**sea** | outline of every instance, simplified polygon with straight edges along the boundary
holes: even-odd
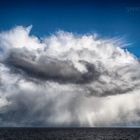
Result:
[[[5,128],[0,128],[0,140],[140,140],[140,129],[138,128],[18,128],[7,128],[3,127]]]

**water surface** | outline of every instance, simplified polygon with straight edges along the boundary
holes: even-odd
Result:
[[[0,128],[0,140],[121,140],[140,140],[140,129],[138,128]]]

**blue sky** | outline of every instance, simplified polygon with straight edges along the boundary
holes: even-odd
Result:
[[[127,43],[133,43],[126,48],[133,53],[138,57],[140,57],[140,2],[136,1],[123,1],[125,0],[111,1],[107,0],[101,1],[91,1],[89,0],[85,1],[81,0],[62,1],[64,0],[56,1],[49,1],[37,0],[39,1],[34,0],[29,2],[25,0],[14,0],[11,2],[7,1],[1,2],[0,7],[0,31],[7,30],[17,25],[21,25],[26,26],[33,25],[33,29],[31,33],[36,35],[40,37],[50,34],[60,29],[66,31],[82,34],[87,33],[95,33],[95,32],[104,37],[120,37],[124,39]]]

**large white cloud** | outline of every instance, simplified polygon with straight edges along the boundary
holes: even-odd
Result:
[[[103,39],[93,35],[78,35],[61,31],[54,34],[41,40],[34,36],[30,35],[31,26],[27,28],[19,26],[9,31],[0,33],[0,120],[1,126],[109,126],[132,125],[140,125],[140,106],[139,108],[140,101],[140,65],[136,57],[127,51],[121,48],[120,41],[113,39]]]

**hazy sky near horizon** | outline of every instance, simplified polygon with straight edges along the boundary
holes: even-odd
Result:
[[[31,1],[23,0],[16,0],[10,1],[6,0],[0,2],[0,31],[8,30],[18,25],[26,26],[33,25],[33,28],[31,34],[34,34],[40,37],[46,36],[51,34],[59,30],[62,30],[75,33],[81,34],[85,34],[96,33],[103,37],[116,37],[120,38],[124,40],[128,43],[127,49],[134,53],[138,57],[140,57],[140,27],[139,29],[140,23],[140,3],[136,0],[116,0],[118,1],[105,0],[101,1],[101,0],[96,1],[94,0],[70,0],[66,1],[62,0],[58,1],[54,0],[50,1],[46,0],[29,0]]]

